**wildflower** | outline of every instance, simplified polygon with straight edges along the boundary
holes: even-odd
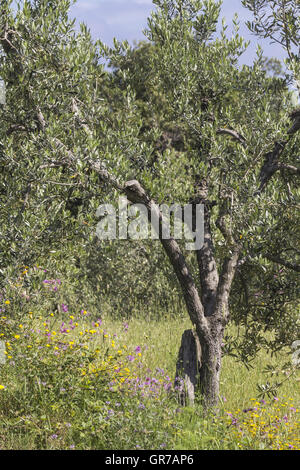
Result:
[[[113,414],[114,416],[114,410],[110,409],[109,408],[108,413],[105,419],[106,420],[108,420]]]
[[[253,411],[253,408],[249,408],[247,409],[243,409],[243,412],[246,413],[250,411]]]
[[[7,299],[5,302],[6,305],[9,305],[10,303],[9,299],[8,301]]]
[[[4,385],[0,385],[0,390],[6,389],[5,388],[5,386]]]
[[[64,312],[68,312],[68,306],[66,304],[62,304],[61,307],[62,311]]]
[[[20,337],[20,335],[15,335],[14,337],[15,339],[19,339]]]

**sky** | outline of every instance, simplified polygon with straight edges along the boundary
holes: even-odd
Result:
[[[146,39],[142,32],[147,26],[147,18],[155,7],[152,3],[152,0],[77,0],[76,4],[71,7],[70,15],[78,21],[86,23],[90,30],[94,39],[100,39],[108,45],[112,45],[114,37],[119,40],[123,40],[127,39],[132,45],[134,41]],[[241,0],[223,0],[223,4],[221,16],[226,18],[226,22],[230,26],[234,14],[237,13],[240,20],[240,34],[246,39],[251,41],[249,48],[242,58],[242,63],[251,64],[255,57],[256,47],[258,42],[263,48],[265,56],[272,57],[276,57],[282,60],[285,57],[284,52],[279,46],[271,45],[266,40],[260,41],[252,34],[249,31],[245,25],[245,21],[251,18],[251,13],[241,5]]]

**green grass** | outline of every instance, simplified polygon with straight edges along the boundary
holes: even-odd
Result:
[[[146,321],[139,317],[126,321],[117,321],[104,316],[101,324],[96,322],[97,315],[91,316],[76,312],[64,314],[64,325],[62,329],[62,317],[46,312],[21,313],[22,322],[10,320],[9,311],[13,303],[6,308],[0,323],[2,338],[10,343],[6,346],[6,363],[0,366],[0,439],[0,449],[180,449],[185,450],[208,449],[272,449],[299,448],[297,421],[299,403],[298,382],[294,377],[284,383],[280,389],[278,399],[271,398],[263,405],[257,398],[257,383],[267,382],[263,369],[271,362],[278,367],[289,359],[288,353],[271,358],[263,349],[249,370],[231,357],[224,356],[221,379],[219,412],[211,415],[204,415],[200,404],[182,409],[178,404],[175,393],[170,390],[174,379],[176,359],[183,331],[190,326],[190,322],[182,316],[176,318],[167,316],[159,321]],[[142,387],[133,389],[126,385],[126,379],[135,380],[137,376]],[[157,388],[152,392],[149,379],[157,381]]]

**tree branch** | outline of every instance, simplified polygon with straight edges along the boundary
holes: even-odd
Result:
[[[200,283],[201,287],[201,296],[202,302],[205,308],[205,315],[210,316],[213,312],[215,307],[217,287],[218,287],[219,278],[216,261],[214,255],[214,248],[210,223],[210,215],[211,205],[204,201],[204,240],[203,247],[199,250],[196,253],[199,270]]]
[[[246,139],[239,133],[237,131],[225,128],[218,128],[216,132],[217,135],[228,135],[232,137],[232,138],[236,140],[240,143],[245,147],[246,145]]]
[[[164,232],[163,228],[164,222],[162,214],[156,203],[152,201],[141,186],[138,181],[134,180],[126,182],[124,186],[119,183],[103,166],[99,160],[95,161],[88,158],[87,162],[91,169],[95,171],[101,179],[107,182],[116,189],[125,194],[130,202],[143,204],[147,209],[149,221],[154,217],[158,220],[159,232],[159,238],[168,256],[180,283],[191,320],[196,326],[199,333],[203,335],[209,335],[208,324],[204,314],[203,306],[199,297],[198,292],[187,264],[178,244],[173,238],[165,239],[161,236]],[[76,156],[57,138],[52,139],[57,151],[63,151],[67,158],[70,165],[76,164],[77,160]],[[46,123],[40,109],[39,111],[39,119],[44,130]]]
[[[269,260],[276,263],[286,267],[297,272],[300,272],[300,265],[295,263],[294,263],[284,260],[281,258],[280,257],[267,254],[262,255]]]
[[[222,234],[225,241],[230,245],[234,245],[235,242],[233,237],[232,232],[230,225],[228,227],[228,217],[230,216],[230,212],[228,207],[229,201],[229,197],[231,196],[225,196],[221,197],[220,195],[220,206],[218,218],[216,220],[216,225]]]
[[[300,128],[300,109],[298,108],[290,113],[290,117],[293,123],[287,132],[289,137],[286,141],[276,142],[273,150],[265,155],[265,160],[260,173],[260,185],[258,191],[258,193],[262,192],[276,171],[282,167],[282,164],[278,162],[278,158],[282,153],[290,139]]]
[[[204,311],[198,292],[188,266],[178,244],[173,237],[164,239],[162,235],[165,232],[164,227],[164,221],[163,216],[157,204],[152,200],[149,197],[141,186],[137,180],[125,182],[124,191],[129,201],[133,203],[138,203],[142,204],[147,208],[148,218],[150,222],[154,219],[159,223],[154,225],[159,227],[158,236],[173,267],[181,286],[187,307],[192,323],[196,325],[197,332],[201,332],[201,336],[205,335],[209,335],[209,329],[207,319],[205,318]]]
[[[221,269],[220,279],[217,291],[216,310],[222,317],[225,322],[228,321],[229,315],[228,303],[229,295],[231,287],[235,274],[238,264],[240,254],[242,247],[240,244],[236,244],[233,249],[230,256],[226,257],[223,263],[222,270]]]

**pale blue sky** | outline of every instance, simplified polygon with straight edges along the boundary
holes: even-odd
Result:
[[[126,39],[131,43],[135,40],[145,39],[142,33],[147,24],[147,18],[155,7],[152,3],[152,0],[78,0],[71,10],[71,16],[76,18],[80,22],[85,22],[90,29],[94,38],[99,38],[107,44],[111,45],[114,37],[120,40]],[[248,30],[244,24],[245,20],[250,19],[251,16],[248,10],[242,7],[240,0],[223,0],[222,14],[226,19],[228,25],[230,25],[235,12],[238,13],[241,25],[240,34],[247,39],[251,39],[251,45],[243,57],[242,62],[250,64],[255,56],[257,40]],[[284,53],[281,48],[275,45],[271,45],[266,41],[260,41],[266,56],[278,57],[280,59],[284,58]]]

